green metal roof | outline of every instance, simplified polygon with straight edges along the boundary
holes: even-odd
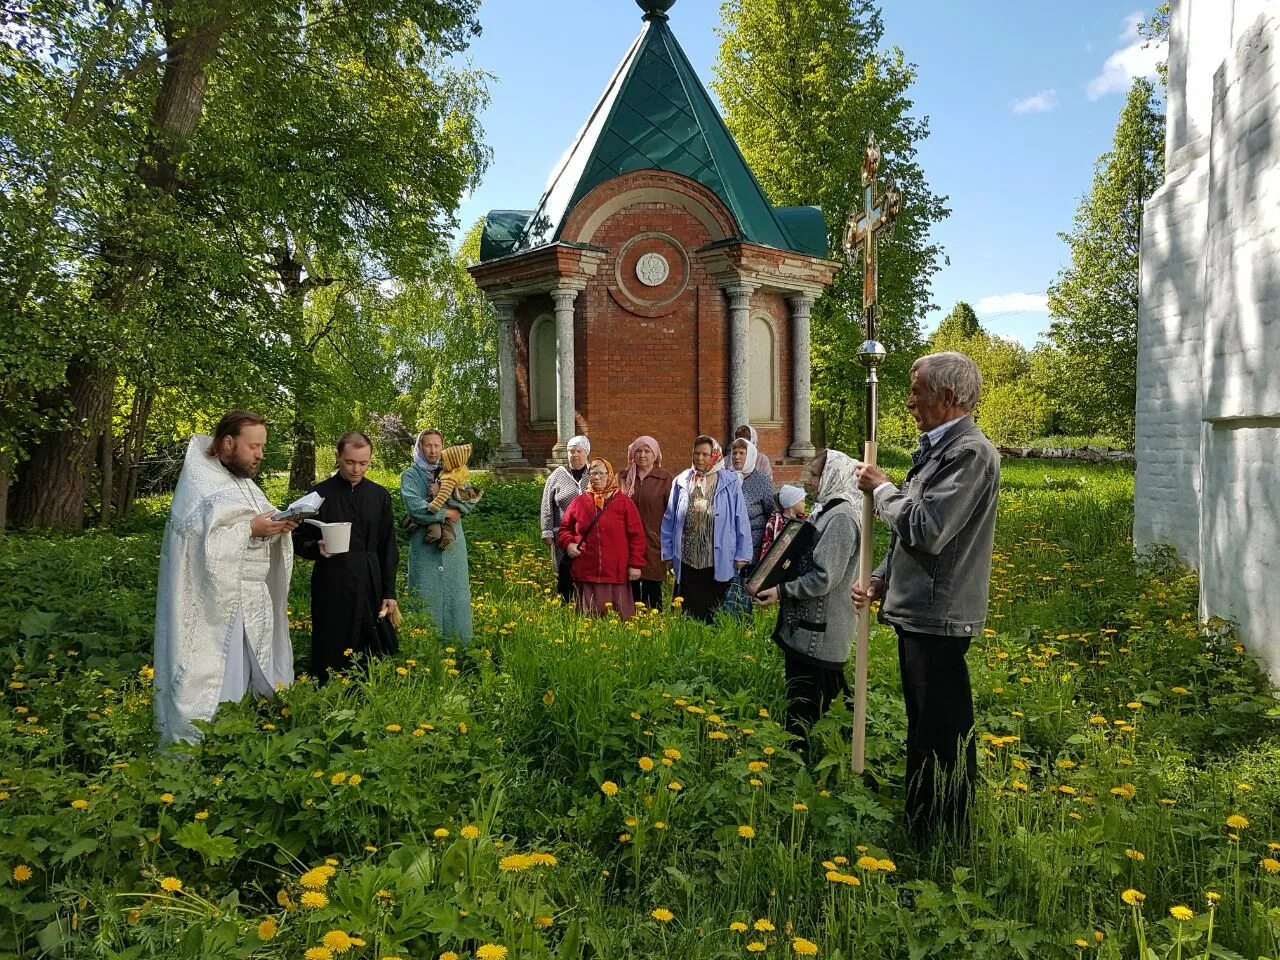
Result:
[[[775,209],[768,200],[660,11],[647,13],[644,28],[628,52],[580,134],[552,176],[536,209],[514,238],[510,211],[490,214],[504,222],[494,224],[494,243],[482,246],[485,259],[559,240],[569,211],[596,186],[622,174],[649,168],[683,174],[713,191],[733,214],[741,240],[825,258],[828,253],[827,234],[819,209],[803,207]],[[660,0],[647,4],[662,8]]]

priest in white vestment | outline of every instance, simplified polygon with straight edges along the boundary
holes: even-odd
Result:
[[[196,741],[201,736],[192,721],[212,719],[220,702],[239,701],[249,691],[266,697],[293,680],[293,656],[286,608],[294,555],[289,534],[297,521],[270,519],[275,509],[253,479],[261,464],[267,429],[261,418],[246,411],[232,411],[222,418],[213,438],[198,434],[190,441],[170,510],[160,558],[154,656],[154,706],[161,742]]]

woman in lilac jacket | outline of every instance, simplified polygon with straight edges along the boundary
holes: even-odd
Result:
[[[723,453],[714,438],[700,435],[693,443],[693,465],[678,476],[673,483],[661,529],[662,558],[673,568],[676,582],[674,595],[681,598],[682,607],[687,614],[705,622],[711,622],[735,573],[748,565],[752,558],[752,541],[750,524],[740,476],[733,471],[724,469]]]

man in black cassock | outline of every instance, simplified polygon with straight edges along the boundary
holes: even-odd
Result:
[[[324,498],[318,518],[323,523],[351,522],[350,551],[330,555],[320,541],[321,529],[305,522],[292,533],[296,556],[315,561],[311,581],[312,639],[310,673],[323,684],[331,671],[349,668],[354,653],[367,657],[398,652],[398,644],[391,620],[397,608],[396,589],[398,550],[390,492],[364,476],[370,467],[372,448],[370,439],[361,432],[348,432],[337,443],[338,470],[334,475],[310,488]]]

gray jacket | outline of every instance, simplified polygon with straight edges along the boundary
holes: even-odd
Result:
[[[859,506],[840,500],[823,509],[815,521],[816,531],[815,546],[810,556],[802,560],[797,577],[780,585],[781,604],[774,639],[784,647],[808,659],[841,666],[848,660],[855,626],[855,618],[850,591],[857,572],[859,545]]]
[[[880,614],[881,621],[906,631],[947,636],[980,636],[986,618],[1000,476],[1000,454],[969,416],[964,418],[948,430],[908,474],[901,490],[884,487],[876,497],[876,513],[892,532],[889,554],[872,575],[887,584]]]

